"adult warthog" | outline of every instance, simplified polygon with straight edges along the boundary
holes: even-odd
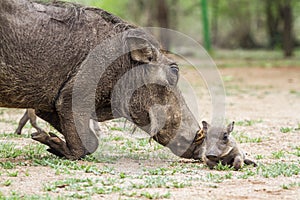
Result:
[[[64,135],[65,141],[54,134],[42,131],[32,134],[33,139],[49,146],[48,151],[56,155],[72,159],[78,159],[95,151],[98,146],[98,139],[89,128],[89,119],[103,121],[123,116],[145,131],[159,143],[170,148],[173,153],[181,157],[188,158],[200,159],[202,155],[202,142],[197,141],[199,125],[188,108],[177,86],[179,71],[177,64],[166,56],[160,49],[159,44],[146,32],[101,9],[80,6],[76,4],[59,2],[46,4],[23,0],[0,0],[0,106],[12,108],[31,108],[35,110],[37,116],[48,122]]]

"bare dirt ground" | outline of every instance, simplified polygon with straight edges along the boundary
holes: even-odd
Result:
[[[102,132],[111,139],[100,146],[105,153],[101,155],[107,158],[103,161],[77,161],[72,165],[92,166],[99,171],[77,169],[73,167],[68,174],[66,168],[56,165],[49,161],[48,165],[40,165],[32,158],[16,157],[0,158],[0,162],[5,163],[9,162],[17,164],[13,169],[7,169],[0,165],[0,200],[18,194],[18,198],[30,199],[29,195],[37,195],[38,199],[43,197],[52,198],[61,197],[61,199],[68,198],[115,199],[151,199],[155,198],[170,199],[300,199],[300,173],[299,169],[300,161],[300,68],[228,68],[220,69],[225,84],[227,96],[226,105],[226,119],[236,121],[236,136],[240,142],[240,146],[259,164],[260,168],[247,167],[241,171],[225,170],[209,170],[204,164],[181,159],[172,155],[168,149],[159,147],[155,151],[155,145],[146,144],[144,149],[134,145],[144,145],[144,144],[132,142],[140,139],[132,137],[127,128],[119,129],[124,126],[118,122],[101,123]],[[0,135],[8,135],[13,133],[24,110],[2,109],[0,117]],[[18,148],[22,148],[27,145],[36,145],[37,143],[28,138],[7,137],[1,136],[0,145],[10,142],[16,143]],[[71,182],[55,183],[59,181],[70,180],[70,178],[81,180],[76,183]],[[24,130],[24,135],[34,131],[28,124]],[[111,143],[116,144],[115,149],[108,148]],[[113,159],[110,163],[109,159],[117,155],[117,159]],[[43,124],[45,129],[51,129],[48,125]],[[120,140],[114,137],[123,136]],[[119,152],[111,151],[119,148]],[[50,155],[43,152],[44,157]],[[12,175],[17,171],[17,176]],[[203,113],[208,114],[209,110]]]

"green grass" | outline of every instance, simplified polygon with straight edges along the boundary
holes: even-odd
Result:
[[[159,167],[159,168],[152,169],[148,169],[149,174],[152,175],[166,175],[166,173],[168,170],[168,169],[163,167]],[[143,170],[148,171],[146,169]]]
[[[300,124],[299,122],[297,128],[295,128],[295,131],[299,131],[300,129]]]
[[[294,148],[295,150],[295,151],[291,153],[297,156],[300,157],[300,146],[298,146]]]
[[[31,138],[31,135],[29,134],[22,134],[20,135],[12,133],[1,133],[0,136],[0,138],[8,139],[13,138]]]
[[[206,182],[219,183],[220,183],[227,179],[231,179],[232,178],[232,174],[231,172],[227,174],[223,175],[219,174],[216,174],[211,172],[209,173],[208,173],[204,179]]]
[[[220,162],[213,168],[216,170],[221,171],[225,171],[234,170],[234,168],[228,165],[222,165],[222,163]]]
[[[142,197],[144,197],[148,199],[158,199],[165,198],[169,198],[171,197],[171,193],[170,192],[164,193],[166,194],[161,194],[157,192],[153,193],[148,192],[146,191],[147,192],[143,192],[139,195]]]
[[[300,91],[292,90],[290,90],[290,94],[292,94],[300,97]]]
[[[292,131],[293,129],[294,128],[286,127],[281,127],[280,130],[281,133],[287,133]]]
[[[16,164],[11,162],[12,161],[7,161],[3,162],[0,162],[0,167],[2,167],[4,169],[12,169],[16,167]]]
[[[0,181],[0,186],[12,188],[16,183],[13,177],[31,176],[27,171],[19,171],[19,166],[45,166],[47,170],[51,169],[55,177],[54,181],[44,184],[42,192],[50,194],[50,196],[44,195],[31,195],[14,193],[5,196],[0,194],[0,200],[5,199],[90,199],[98,195],[104,198],[109,194],[115,193],[120,196],[130,199],[150,199],[173,198],[171,192],[175,189],[179,189],[194,186],[200,183],[212,188],[218,188],[221,183],[237,179],[247,179],[252,177],[259,178],[275,178],[279,176],[290,177],[300,174],[299,162],[290,162],[284,163],[277,160],[287,156],[300,155],[300,150],[299,146],[295,146],[291,152],[279,151],[273,152],[271,158],[275,163],[260,165],[256,168],[249,166],[244,166],[241,170],[237,171],[233,170],[231,166],[224,166],[219,163],[214,170],[209,170],[207,166],[199,162],[183,162],[171,154],[169,150],[154,142],[150,146],[148,138],[141,139],[111,134],[101,140],[100,151],[88,156],[81,161],[72,161],[59,158],[48,153],[45,145],[36,143],[28,145],[21,146],[13,142],[5,142],[0,144],[0,157],[5,158],[4,162],[0,162],[0,170],[2,181]],[[111,164],[111,159],[117,160],[123,158],[134,160],[131,162],[139,162],[144,159],[152,159],[157,160],[161,158],[166,160],[167,165],[162,165],[154,167],[143,166],[143,161],[140,167],[143,171],[135,172],[128,172],[119,167],[115,170],[115,165]],[[251,143],[261,142],[264,138],[260,137],[251,137],[243,132],[233,132],[233,136],[236,137],[238,142]],[[252,126],[262,121],[260,120],[244,120],[237,123],[242,126]],[[295,187],[299,187],[297,182],[281,186],[285,189],[290,189]],[[266,155],[256,154],[255,159],[264,159]],[[165,192],[157,192],[153,189],[163,189]],[[53,197],[52,194],[61,194],[62,196]],[[66,176],[59,176],[64,173]],[[99,162],[104,164],[97,165]],[[67,179],[61,177],[68,177]]]
[[[16,148],[16,144],[12,142],[4,142],[6,143],[1,143],[0,148],[0,157],[3,158],[15,158],[21,155],[22,155],[22,150],[18,148]]]
[[[300,187],[300,182],[293,182],[289,184],[285,184],[281,185],[282,188],[287,190],[290,189],[298,187]]]
[[[27,200],[58,200],[63,200],[68,198],[64,196],[59,196],[55,198],[54,197],[49,195],[50,194],[42,195],[34,195],[20,194],[14,191],[9,195],[5,196],[0,192],[0,200],[20,200],[18,199]]]
[[[8,172],[7,176],[8,175],[10,177],[17,177],[19,172],[18,171],[14,171],[12,172]]]
[[[265,156],[260,154],[259,154],[255,156],[256,161],[257,160],[264,159]]]
[[[275,178],[279,176],[290,177],[300,174],[300,163],[290,163],[277,162],[273,163],[264,165],[260,165],[255,168],[245,167],[239,172],[243,173],[236,178],[238,178],[245,179],[256,176],[256,177],[271,178]]]
[[[240,143],[258,143],[262,142],[263,138],[261,137],[250,137],[246,134],[244,132],[240,132],[240,133],[236,131],[234,131],[231,133],[236,140]]]
[[[68,190],[81,190],[80,187],[90,187],[97,183],[97,180],[93,180],[88,178],[83,179],[75,178],[70,178],[63,180],[55,181],[52,183],[44,185],[44,191],[55,191],[58,189],[65,188]]]
[[[5,180],[2,184],[3,186],[7,186],[7,187],[11,185],[12,184],[12,180],[9,179]]]
[[[288,163],[279,162],[271,164],[259,166],[257,169],[258,171],[257,173],[266,178],[275,178],[279,176],[281,176],[290,177],[294,175],[298,175],[300,172],[300,167],[299,163]]]
[[[260,118],[259,120],[247,120],[239,121],[235,122],[235,125],[240,126],[251,126],[258,123],[262,123],[263,122]]]
[[[167,188],[165,189],[174,188],[183,188],[191,185],[188,179],[175,179],[163,176],[157,176],[159,175],[151,176],[147,175],[143,175],[139,178],[144,182],[133,182],[138,180],[137,177],[131,177],[127,181],[127,178],[109,177],[104,177],[102,176],[94,178],[70,178],[62,180],[54,181],[50,183],[44,185],[44,192],[59,192],[65,191],[70,194],[75,195],[79,194],[85,197],[89,197],[93,195],[99,194],[103,195],[105,194],[118,193],[123,194],[127,196],[134,197],[141,197],[144,191],[138,192],[139,190],[143,190],[149,188]],[[168,191],[167,193],[159,196],[165,198],[171,195]],[[149,193],[149,199],[153,194],[155,197],[155,193]]]
[[[238,176],[238,178],[245,179],[246,179],[253,176],[257,175],[257,174],[253,169],[245,168],[243,169],[242,170],[243,174]]]
[[[274,159],[278,159],[282,158],[286,156],[284,151],[280,150],[281,151],[272,152],[272,156]]]

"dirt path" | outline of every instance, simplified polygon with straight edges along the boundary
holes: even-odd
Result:
[[[96,155],[97,159],[73,162],[57,159],[46,153],[44,147],[36,143],[29,138],[11,136],[23,111],[11,109],[0,109],[0,154],[8,156],[0,158],[0,200],[3,196],[30,199],[34,197],[39,199],[60,197],[64,199],[82,198],[87,199],[151,199],[159,198],[168,199],[300,199],[300,76],[300,68],[225,68],[220,70],[224,80],[227,96],[226,104],[227,108],[226,118],[236,122],[235,135],[241,146],[250,156],[256,159],[260,166],[257,168],[247,167],[240,171],[226,170],[210,170],[202,164],[180,159],[172,155],[170,151],[155,144],[150,145],[147,139],[138,139],[141,133],[136,133],[135,138],[130,135],[131,127],[124,127],[124,122],[114,121],[101,124],[102,131],[104,131],[103,142],[101,146],[101,152]],[[3,150],[3,146],[13,142],[17,145],[9,151]],[[34,131],[28,124],[24,130],[24,135]],[[23,152],[14,157],[13,153],[17,154],[20,147]],[[48,130],[52,128],[39,121]]]

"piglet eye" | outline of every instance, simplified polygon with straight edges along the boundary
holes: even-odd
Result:
[[[228,134],[226,132],[223,137],[223,140],[226,141],[228,140]]]

